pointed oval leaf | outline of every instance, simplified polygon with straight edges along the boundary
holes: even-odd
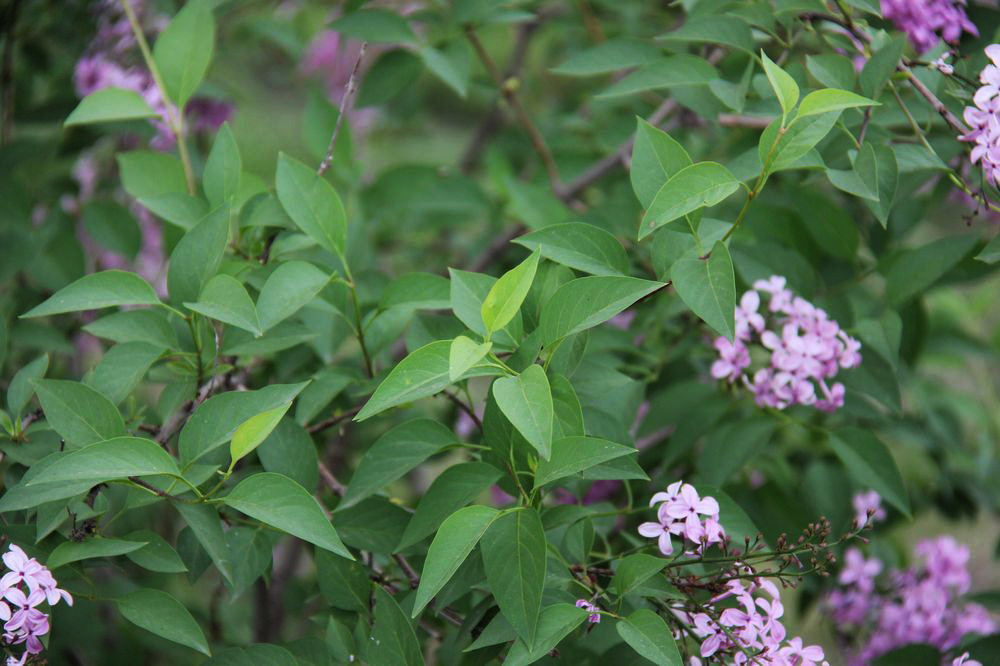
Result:
[[[420,646],[409,619],[392,596],[379,585],[375,591],[375,600],[374,625],[371,632],[371,639],[367,649],[367,662],[371,664],[381,664],[397,666],[423,666],[424,662]]]
[[[449,380],[454,383],[471,368],[486,356],[492,347],[492,341],[477,343],[465,336],[458,336],[452,342],[449,353]]]
[[[673,175],[692,164],[692,160],[685,149],[667,133],[652,125],[642,118],[638,118],[630,171],[630,178],[634,192],[644,208],[649,207],[660,189]]]
[[[795,106],[799,98],[799,87],[793,78],[770,59],[762,50],[760,54],[764,70],[771,87],[782,109],[783,115],[787,116]]]
[[[253,518],[346,558],[353,559],[315,498],[292,479],[276,473],[265,472],[252,475],[240,482],[224,499],[225,504]]]
[[[639,235],[640,240],[668,222],[703,208],[716,205],[734,193],[739,187],[739,182],[727,168],[715,162],[700,162],[679,170],[660,188],[643,217]]]
[[[214,20],[209,4],[203,1],[187,2],[160,34],[154,45],[153,56],[167,90],[171,102],[182,110],[202,82],[212,58],[214,43]]]
[[[29,482],[29,486],[52,483],[87,481],[95,485],[100,482],[134,476],[168,475],[180,477],[180,471],[173,457],[155,442],[148,439],[127,436],[114,438],[94,443],[59,458],[43,472]]]
[[[587,619],[589,614],[584,610],[568,603],[557,603],[547,607],[540,613],[536,637],[533,645],[529,646],[522,640],[517,640],[508,653],[503,662],[505,666],[525,666],[541,659],[549,654],[559,643],[566,636]]]
[[[230,469],[241,459],[257,448],[271,433],[291,406],[290,402],[279,407],[263,412],[252,417],[240,425],[234,433],[230,446],[231,463]]]
[[[210,279],[202,291],[197,302],[185,302],[184,304],[188,309],[203,315],[248,331],[259,337],[262,333],[255,306],[246,289],[241,282],[227,274],[220,274]]]
[[[542,342],[546,347],[565,337],[600,324],[618,314],[643,297],[664,286],[663,283],[628,277],[606,276],[589,276],[569,281],[556,291],[543,308],[539,327],[542,332]]]
[[[126,553],[127,558],[147,570],[165,573],[181,573],[186,572],[187,568],[173,547],[162,537],[151,530],[145,529],[134,531],[125,536],[127,540],[146,543],[142,548]]]
[[[70,563],[87,559],[109,557],[126,554],[137,550],[145,546],[147,542],[95,537],[78,542],[70,541],[59,544],[50,554],[46,562],[46,567],[52,570]]]
[[[140,119],[155,117],[158,115],[135,91],[120,88],[108,87],[94,92],[84,97],[63,123],[67,126]]]
[[[850,474],[861,486],[873,489],[905,515],[910,516],[910,510],[908,494],[896,463],[885,444],[871,432],[857,428],[845,428],[837,431],[830,439],[831,447],[844,464]]]
[[[682,666],[682,660],[674,640],[670,629],[662,617],[649,609],[640,609],[616,623],[616,628],[620,636],[639,654],[659,666]]]
[[[503,275],[494,283],[483,302],[481,309],[481,315],[487,331],[487,339],[491,336],[493,332],[502,328],[508,324],[518,312],[531,286],[537,268],[540,252],[536,249],[520,264]]]
[[[279,201],[294,223],[308,236],[325,249],[339,257],[343,256],[346,240],[347,226],[346,213],[340,198],[333,186],[307,166],[284,154],[279,154],[276,178],[276,189]]]
[[[218,271],[229,240],[229,227],[230,209],[228,205],[223,205],[210,212],[195,224],[179,241],[171,254],[168,267],[167,282],[168,292],[173,303],[177,304],[197,300],[204,286]]]
[[[261,289],[256,306],[262,331],[267,331],[275,325],[294,314],[311,301],[329,281],[330,276],[308,262],[295,260],[282,263],[268,277]]]
[[[104,396],[92,388],[81,383],[65,380],[41,379],[32,383],[50,426],[68,442],[75,445],[84,445],[124,435],[126,434],[124,423],[118,409]]]
[[[493,385],[493,393],[499,408],[511,423],[538,452],[543,459],[548,460],[551,454],[554,411],[551,390],[545,371],[540,365],[532,364],[516,377],[503,377],[496,380]]]
[[[540,611],[546,570],[546,542],[542,521],[534,508],[520,508],[504,514],[495,519],[481,538],[481,551],[489,586],[504,616],[526,644],[533,645]]]
[[[721,241],[717,241],[708,259],[702,259],[695,257],[683,257],[675,262],[671,270],[671,278],[679,296],[692,311],[727,339],[732,340],[735,332],[735,311],[736,301],[735,276],[731,257],[727,248]]]
[[[629,259],[622,245],[612,234],[592,224],[574,222],[551,225],[517,238],[514,242],[533,250],[537,248],[540,252],[541,256],[571,268],[595,275],[626,275],[629,269]]]
[[[476,505],[457,510],[441,524],[428,550],[416,595],[411,617],[417,617],[440,590],[452,577],[500,512],[492,507]]]
[[[123,617],[130,622],[170,641],[190,647],[206,655],[211,656],[208,644],[198,624],[183,605],[167,593],[152,589],[139,589],[118,599],[117,606]]]
[[[570,476],[594,466],[626,455],[638,453],[634,448],[599,438],[580,436],[570,436],[552,442],[552,452],[550,460],[540,460],[535,475],[536,486],[540,486],[565,477]]]
[[[802,101],[797,112],[797,118],[833,111],[844,110],[842,109],[879,105],[877,102],[852,92],[831,88],[810,92]]]
[[[18,420],[22,411],[29,403],[34,393],[33,383],[43,378],[48,368],[49,358],[47,354],[43,354],[18,370],[8,385],[7,396],[7,404],[13,418]]]
[[[217,134],[211,151],[206,161],[203,177],[203,188],[210,205],[214,207],[229,201],[231,205],[239,193],[242,171],[242,163],[239,149],[228,122],[222,124]]]
[[[25,314],[21,315],[22,318],[38,317],[69,312],[98,309],[107,307],[129,305],[156,305],[160,303],[153,288],[141,277],[135,273],[119,270],[109,270],[87,275],[61,289],[48,299]]]

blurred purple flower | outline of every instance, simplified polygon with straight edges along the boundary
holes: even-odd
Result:
[[[964,30],[976,37],[979,33],[976,26],[969,21],[964,8],[966,4],[965,0],[881,0],[881,7],[884,18],[893,22],[896,27],[907,34],[910,41],[919,53],[923,53],[933,48],[941,38],[948,43],[956,43]]]
[[[852,503],[856,514],[855,520],[858,527],[866,525],[869,521],[873,523],[877,520],[884,520],[886,517],[886,513],[881,503],[881,497],[874,489],[869,491],[857,493],[852,499]],[[869,511],[871,514],[869,518]]]
[[[980,80],[983,85],[978,89],[973,98],[974,106],[965,108],[963,115],[965,122],[971,127],[971,131],[959,138],[963,141],[967,141],[975,144],[971,152],[971,163],[981,163],[986,179],[994,184],[1000,186],[1000,44],[993,44],[984,49],[991,62],[981,71]]]

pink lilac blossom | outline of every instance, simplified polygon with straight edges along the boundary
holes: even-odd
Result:
[[[951,662],[951,666],[983,666],[981,662],[970,658],[969,652],[966,652],[960,656],[956,658]]]
[[[995,185],[1000,186],[1000,44],[993,44],[984,49],[991,62],[981,71],[980,78],[981,86],[973,96],[974,106],[966,107],[963,114],[964,120],[972,130],[958,138],[963,141],[973,143],[970,159],[973,164],[980,163],[986,179]]]
[[[2,641],[9,646],[24,644],[25,650],[19,659],[13,656],[8,657],[7,666],[23,666],[30,655],[37,655],[44,649],[40,638],[49,632],[50,627],[48,615],[37,607],[44,603],[51,607],[62,600],[71,606],[73,602],[72,595],[57,587],[57,582],[49,571],[15,544],[10,544],[8,551],[2,557],[3,563],[9,570],[0,580],[0,621],[4,621]]]
[[[735,311],[735,336],[732,342],[720,336],[713,343],[719,356],[710,369],[711,377],[733,384],[741,382],[752,391],[758,405],[783,409],[794,404],[810,405],[823,411],[832,412],[843,405],[845,390],[842,383],[828,383],[840,370],[855,367],[861,363],[860,342],[845,333],[824,311],[792,293],[786,286],[785,277],[773,276],[767,280],[756,280],[752,289],[743,294]],[[749,375],[751,361],[750,344],[757,344],[770,352],[770,363]],[[767,315],[761,312],[761,294],[768,295]]]
[[[667,487],[667,492],[658,492],[650,499],[650,507],[657,506],[657,522],[643,522],[638,529],[639,534],[648,538],[657,538],[660,552],[664,555],[671,555],[674,551],[672,536],[680,536],[682,544],[686,541],[694,544],[688,554],[695,555],[701,553],[703,548],[713,544],[722,543],[725,533],[719,521],[719,506],[717,501],[710,496],[700,497],[696,490],[692,485],[678,481]]]
[[[588,622],[594,624],[600,623],[601,617],[600,612],[600,608],[596,605],[584,599],[580,599],[576,601],[576,607],[589,611]]]
[[[908,569],[888,571],[880,586],[875,581],[882,572],[881,562],[874,558],[866,559],[857,548],[845,552],[844,565],[837,579],[838,586],[829,593],[824,604],[825,610],[841,635],[854,637],[857,643],[848,648],[850,666],[866,666],[882,654],[912,643],[926,643],[945,651],[957,646],[966,634],[988,634],[997,630],[997,623],[984,607],[960,599],[970,589],[971,579],[968,569],[969,549],[948,536],[920,541],[913,550],[919,561]]]
[[[975,25],[970,22],[965,12],[966,0],[881,0],[881,9],[884,18],[891,21],[900,30],[906,33],[910,41],[919,53],[924,53],[938,44],[939,38],[949,43],[956,43],[960,38],[963,31],[975,36],[979,34]]]
[[[852,500],[853,507],[855,510],[855,520],[858,527],[864,526],[870,522],[880,521],[885,519],[887,514],[881,503],[881,497],[875,490],[870,490],[855,494]]]

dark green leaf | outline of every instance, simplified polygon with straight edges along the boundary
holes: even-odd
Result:
[[[543,459],[548,460],[551,454],[552,436],[554,412],[550,386],[545,372],[540,365],[533,364],[516,377],[501,377],[494,381],[493,394],[501,411],[521,434],[538,452]]]
[[[81,383],[64,380],[40,379],[31,383],[40,402],[51,427],[70,443],[76,445],[84,445],[125,435],[125,427],[121,416],[116,407],[105,397],[95,390]]]
[[[531,508],[519,508],[506,513],[495,519],[481,539],[481,550],[488,583],[501,611],[525,643],[533,645],[539,616],[546,569],[546,542],[543,527],[537,512]]]
[[[210,6],[207,2],[199,0],[186,4],[159,35],[154,45],[153,55],[172,103],[182,109],[200,85],[211,61],[214,47],[214,21]]]
[[[64,125],[68,126],[156,117],[157,113],[134,91],[120,88],[111,87],[95,91],[84,98],[64,121]]]
[[[734,321],[736,300],[734,271],[731,257],[727,248],[721,241],[717,241],[714,246],[708,259],[693,257],[683,257],[674,263],[671,269],[671,278],[678,294],[688,307],[720,334],[732,341],[735,333]]]
[[[594,437],[573,436],[555,440],[552,444],[552,452],[550,460],[540,460],[535,475],[536,486],[540,486],[562,478],[576,474],[599,464],[637,452],[634,448]]]
[[[662,287],[662,283],[628,277],[606,276],[590,276],[573,280],[561,286],[550,299],[543,310],[539,327],[542,332],[542,342],[546,347],[565,337],[601,324],[627,308],[641,298]]]
[[[671,634],[671,630],[662,618],[654,612],[646,609],[641,609],[636,611],[616,624],[616,628],[620,636],[638,653],[659,666],[682,666],[682,660]]]
[[[858,428],[841,428],[829,440],[834,451],[844,464],[850,474],[861,487],[873,489],[904,514],[908,516],[910,511],[909,498],[901,476],[894,460],[886,445],[869,431]]]
[[[152,589],[139,589],[118,599],[117,604],[119,611],[126,620],[163,638],[192,648],[206,655],[211,656],[208,644],[198,624],[183,605],[167,593]]]
[[[70,563],[87,559],[111,557],[133,552],[144,547],[146,543],[142,541],[135,541],[96,537],[77,542],[73,541],[63,542],[52,551],[46,562],[46,568],[53,570]]]
[[[537,248],[544,257],[568,267],[595,275],[626,275],[629,270],[629,260],[624,249],[614,236],[600,228],[590,224],[573,222],[551,225],[517,238],[514,242],[533,250]],[[635,169],[635,160],[633,156],[633,169]]]
[[[739,181],[723,166],[714,162],[699,162],[684,168],[674,174],[658,191],[642,219],[639,236],[640,240],[668,222],[703,208],[714,206],[730,196],[739,188]]]
[[[61,289],[44,302],[21,316],[23,318],[38,317],[70,312],[126,305],[156,305],[160,302],[151,286],[141,277],[135,273],[118,270],[110,270],[87,275]]]
[[[409,620],[394,598],[380,586],[376,586],[375,597],[375,619],[368,648],[368,663],[398,666],[422,666],[424,662],[419,643]]]

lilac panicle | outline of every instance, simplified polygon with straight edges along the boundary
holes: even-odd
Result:
[[[975,36],[979,34],[976,26],[969,21],[965,11],[966,0],[881,0],[882,15],[907,35],[914,48],[921,54],[937,46],[939,39],[949,43],[958,43],[963,31]]]
[[[14,646],[23,644],[25,649],[19,659],[13,656],[8,657],[6,664],[24,666],[29,655],[36,655],[42,652],[43,646],[40,637],[48,633],[50,628],[48,615],[38,608],[44,603],[51,607],[63,599],[70,607],[73,603],[72,595],[57,587],[57,582],[48,569],[26,554],[21,548],[11,543],[8,550],[2,557],[3,564],[8,570],[0,579],[0,621],[4,621],[2,640],[8,647],[8,651]]]

